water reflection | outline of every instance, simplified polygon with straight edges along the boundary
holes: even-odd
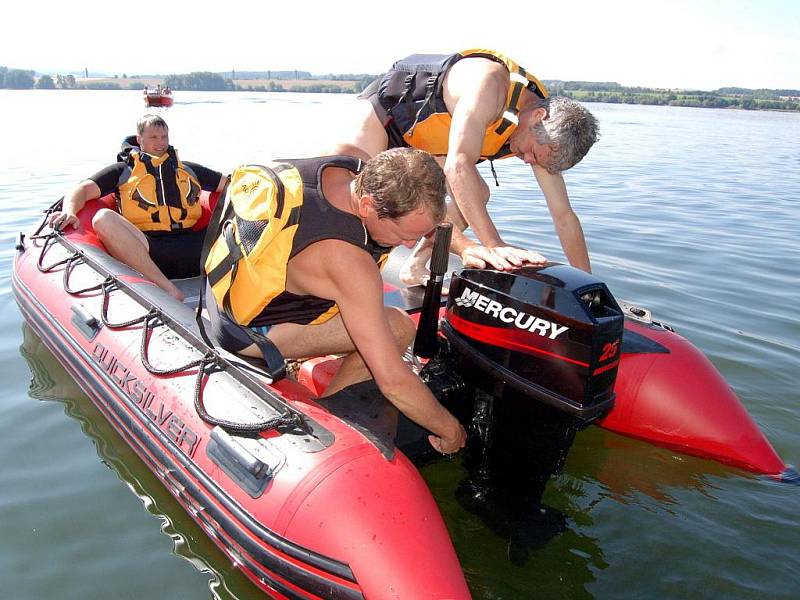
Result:
[[[557,490],[555,495],[549,491],[545,499],[528,497],[527,511],[523,510],[523,501],[511,497],[498,488],[487,488],[477,485],[466,459],[460,461],[447,461],[425,465],[421,470],[439,504],[458,553],[473,597],[492,600],[530,598],[594,598],[587,586],[595,581],[597,573],[608,566],[597,538],[587,535],[568,512],[571,508],[565,494]]]
[[[29,397],[39,400],[63,403],[65,414],[79,422],[82,430],[93,442],[101,461],[115,472],[137,497],[148,512],[159,519],[161,531],[172,540],[174,554],[189,562],[200,572],[208,576],[208,591],[214,600],[242,600],[264,597],[230,562],[228,558],[218,550],[205,533],[186,514],[184,510],[112,427],[101,412],[83,392],[72,377],[26,322],[22,326],[23,341],[19,349],[31,372]],[[113,542],[109,548],[109,539],[115,537],[113,532],[106,537],[97,536],[95,548],[98,558],[106,552],[114,552]],[[128,562],[127,553],[118,560]]]
[[[678,490],[691,490],[702,494],[710,500],[716,500],[715,492],[719,481],[732,477],[756,480],[757,476],[745,471],[728,467],[717,462],[674,453],[668,450],[593,427],[588,429],[578,437],[566,469],[572,477],[578,480],[592,483],[598,488],[595,502],[607,497],[626,505],[640,505],[650,509],[656,508],[669,511],[669,507],[680,503],[674,494]]]
[[[730,478],[757,480],[756,476],[706,460],[684,456],[592,427],[578,433],[570,449],[571,438],[559,447],[553,438],[560,432],[542,430],[519,425],[530,433],[521,443],[506,444],[492,460],[489,474],[481,471],[479,458],[468,453],[459,461],[425,465],[421,470],[441,507],[457,549],[472,592],[478,598],[592,598],[601,572],[610,567],[600,540],[613,547],[653,513],[679,517],[684,509],[681,505],[687,491],[716,500],[721,481]],[[610,509],[619,517],[618,505],[625,505],[624,522],[606,520]],[[501,440],[524,439],[507,429],[498,435]],[[608,535],[593,535],[606,529],[613,531]]]

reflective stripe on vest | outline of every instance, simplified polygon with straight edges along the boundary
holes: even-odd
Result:
[[[547,89],[540,81],[508,57],[492,50],[482,49],[472,49],[448,56],[433,56],[413,55],[396,63],[383,78],[377,94],[385,96],[379,99],[402,133],[403,139],[409,146],[427,151],[435,155],[445,156],[448,150],[451,119],[444,102],[442,88],[444,77],[453,64],[468,57],[486,58],[503,64],[509,71],[510,80],[503,114],[487,127],[481,150],[481,159],[502,158],[510,154],[504,148],[518,124],[519,103],[523,90],[527,89],[544,100],[548,95]],[[403,86],[399,94],[392,91],[402,79]]]
[[[191,169],[181,163],[173,148],[158,158],[138,151],[131,151],[127,161],[128,165],[118,185],[118,207],[121,214],[141,231],[173,231],[191,228],[198,221],[203,211],[198,201],[201,187],[197,178]]]

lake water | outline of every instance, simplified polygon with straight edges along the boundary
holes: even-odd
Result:
[[[236,571],[113,430],[21,320],[9,281],[16,234],[72,185],[113,161],[119,143],[144,111],[140,94],[132,91],[0,91],[0,109],[5,114],[0,151],[0,373],[5,391],[0,406],[0,596],[17,600],[49,598],[258,598],[260,593]],[[800,321],[797,301],[800,290],[800,114],[590,104],[601,123],[602,139],[566,178],[572,202],[584,225],[594,269],[616,296],[647,307],[705,352],[725,377],[785,461],[800,464]],[[422,469],[449,527],[475,599],[562,598],[800,598],[800,489],[700,459],[683,456],[592,427],[578,434],[563,474],[550,481],[543,500],[567,515],[567,529],[543,545],[522,547],[493,531],[457,503],[453,493],[465,474],[457,460]],[[171,140],[185,158],[226,172],[241,163],[319,152],[322,136],[352,101],[352,96],[290,94],[177,92],[175,106],[162,112],[171,127]],[[564,260],[542,197],[526,165],[512,159],[495,165],[502,186],[492,188],[491,214],[507,242],[537,248],[553,260]]]

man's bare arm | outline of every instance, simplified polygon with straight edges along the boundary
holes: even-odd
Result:
[[[501,66],[493,64],[482,72],[470,73],[465,70],[457,72],[462,63],[457,63],[445,84],[445,96],[452,106],[452,119],[448,144],[449,149],[444,168],[454,202],[482,245],[478,245],[461,235],[454,234],[452,250],[460,255],[465,265],[482,268],[487,266],[499,269],[507,269],[527,263],[541,264],[545,259],[540,254],[505,244],[491,219],[487,208],[489,189],[478,172],[476,164],[480,156],[486,129],[498,116],[505,105],[509,74]],[[473,70],[480,67],[480,63],[474,62]],[[472,58],[461,62],[470,63]]]
[[[64,199],[61,211],[52,213],[49,218],[48,224],[53,228],[64,229],[69,226],[77,228],[79,224],[79,220],[77,214],[89,200],[95,199],[100,197],[101,190],[93,180],[84,180],[75,187],[69,193]]]
[[[430,441],[438,451],[450,453],[462,448],[466,434],[457,419],[445,409],[402,359],[384,312],[382,282],[376,265],[365,253],[346,243],[327,240],[315,245],[325,260],[319,261],[319,269],[316,276],[305,281],[303,287],[310,293],[336,301],[349,336],[381,391],[404,415],[435,434],[436,438]],[[335,249],[329,247],[333,242]]]
[[[480,79],[466,81],[464,68],[472,65],[474,72],[481,64],[476,62],[471,65],[464,65],[460,71],[452,70],[445,84],[445,96],[454,104],[448,142],[448,153],[443,167],[455,204],[481,243],[489,248],[504,244],[486,208],[489,197],[489,190],[477,169],[476,164],[480,157],[485,131],[488,125],[496,119],[505,98],[507,83],[504,79],[502,70],[479,71],[473,74]]]
[[[533,172],[543,192],[558,236],[565,255],[571,265],[584,271],[591,272],[591,268],[588,250],[580,220],[571,207],[564,179],[560,174],[554,175],[537,165],[532,165]]]

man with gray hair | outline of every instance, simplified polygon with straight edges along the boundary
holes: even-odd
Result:
[[[368,158],[387,148],[409,146],[429,151],[443,164],[452,200],[448,208],[448,217],[461,231],[471,226],[480,243],[475,243],[455,229],[451,250],[460,255],[466,266],[505,270],[525,264],[542,264],[546,259],[536,252],[510,246],[503,241],[487,211],[489,189],[476,168],[478,162],[516,156],[530,165],[543,192],[565,255],[573,266],[590,271],[589,256],[581,224],[571,207],[561,172],[572,167],[582,159],[597,139],[597,120],[582,106],[569,98],[548,96],[547,90],[538,80],[508,57],[492,50],[476,49],[449,55],[413,55],[395,63],[391,69],[366,88],[355,108],[353,119],[344,125],[349,128],[334,151]],[[428,273],[425,267],[431,251],[431,241],[422,239],[401,271],[401,280],[410,285],[424,283]]]

